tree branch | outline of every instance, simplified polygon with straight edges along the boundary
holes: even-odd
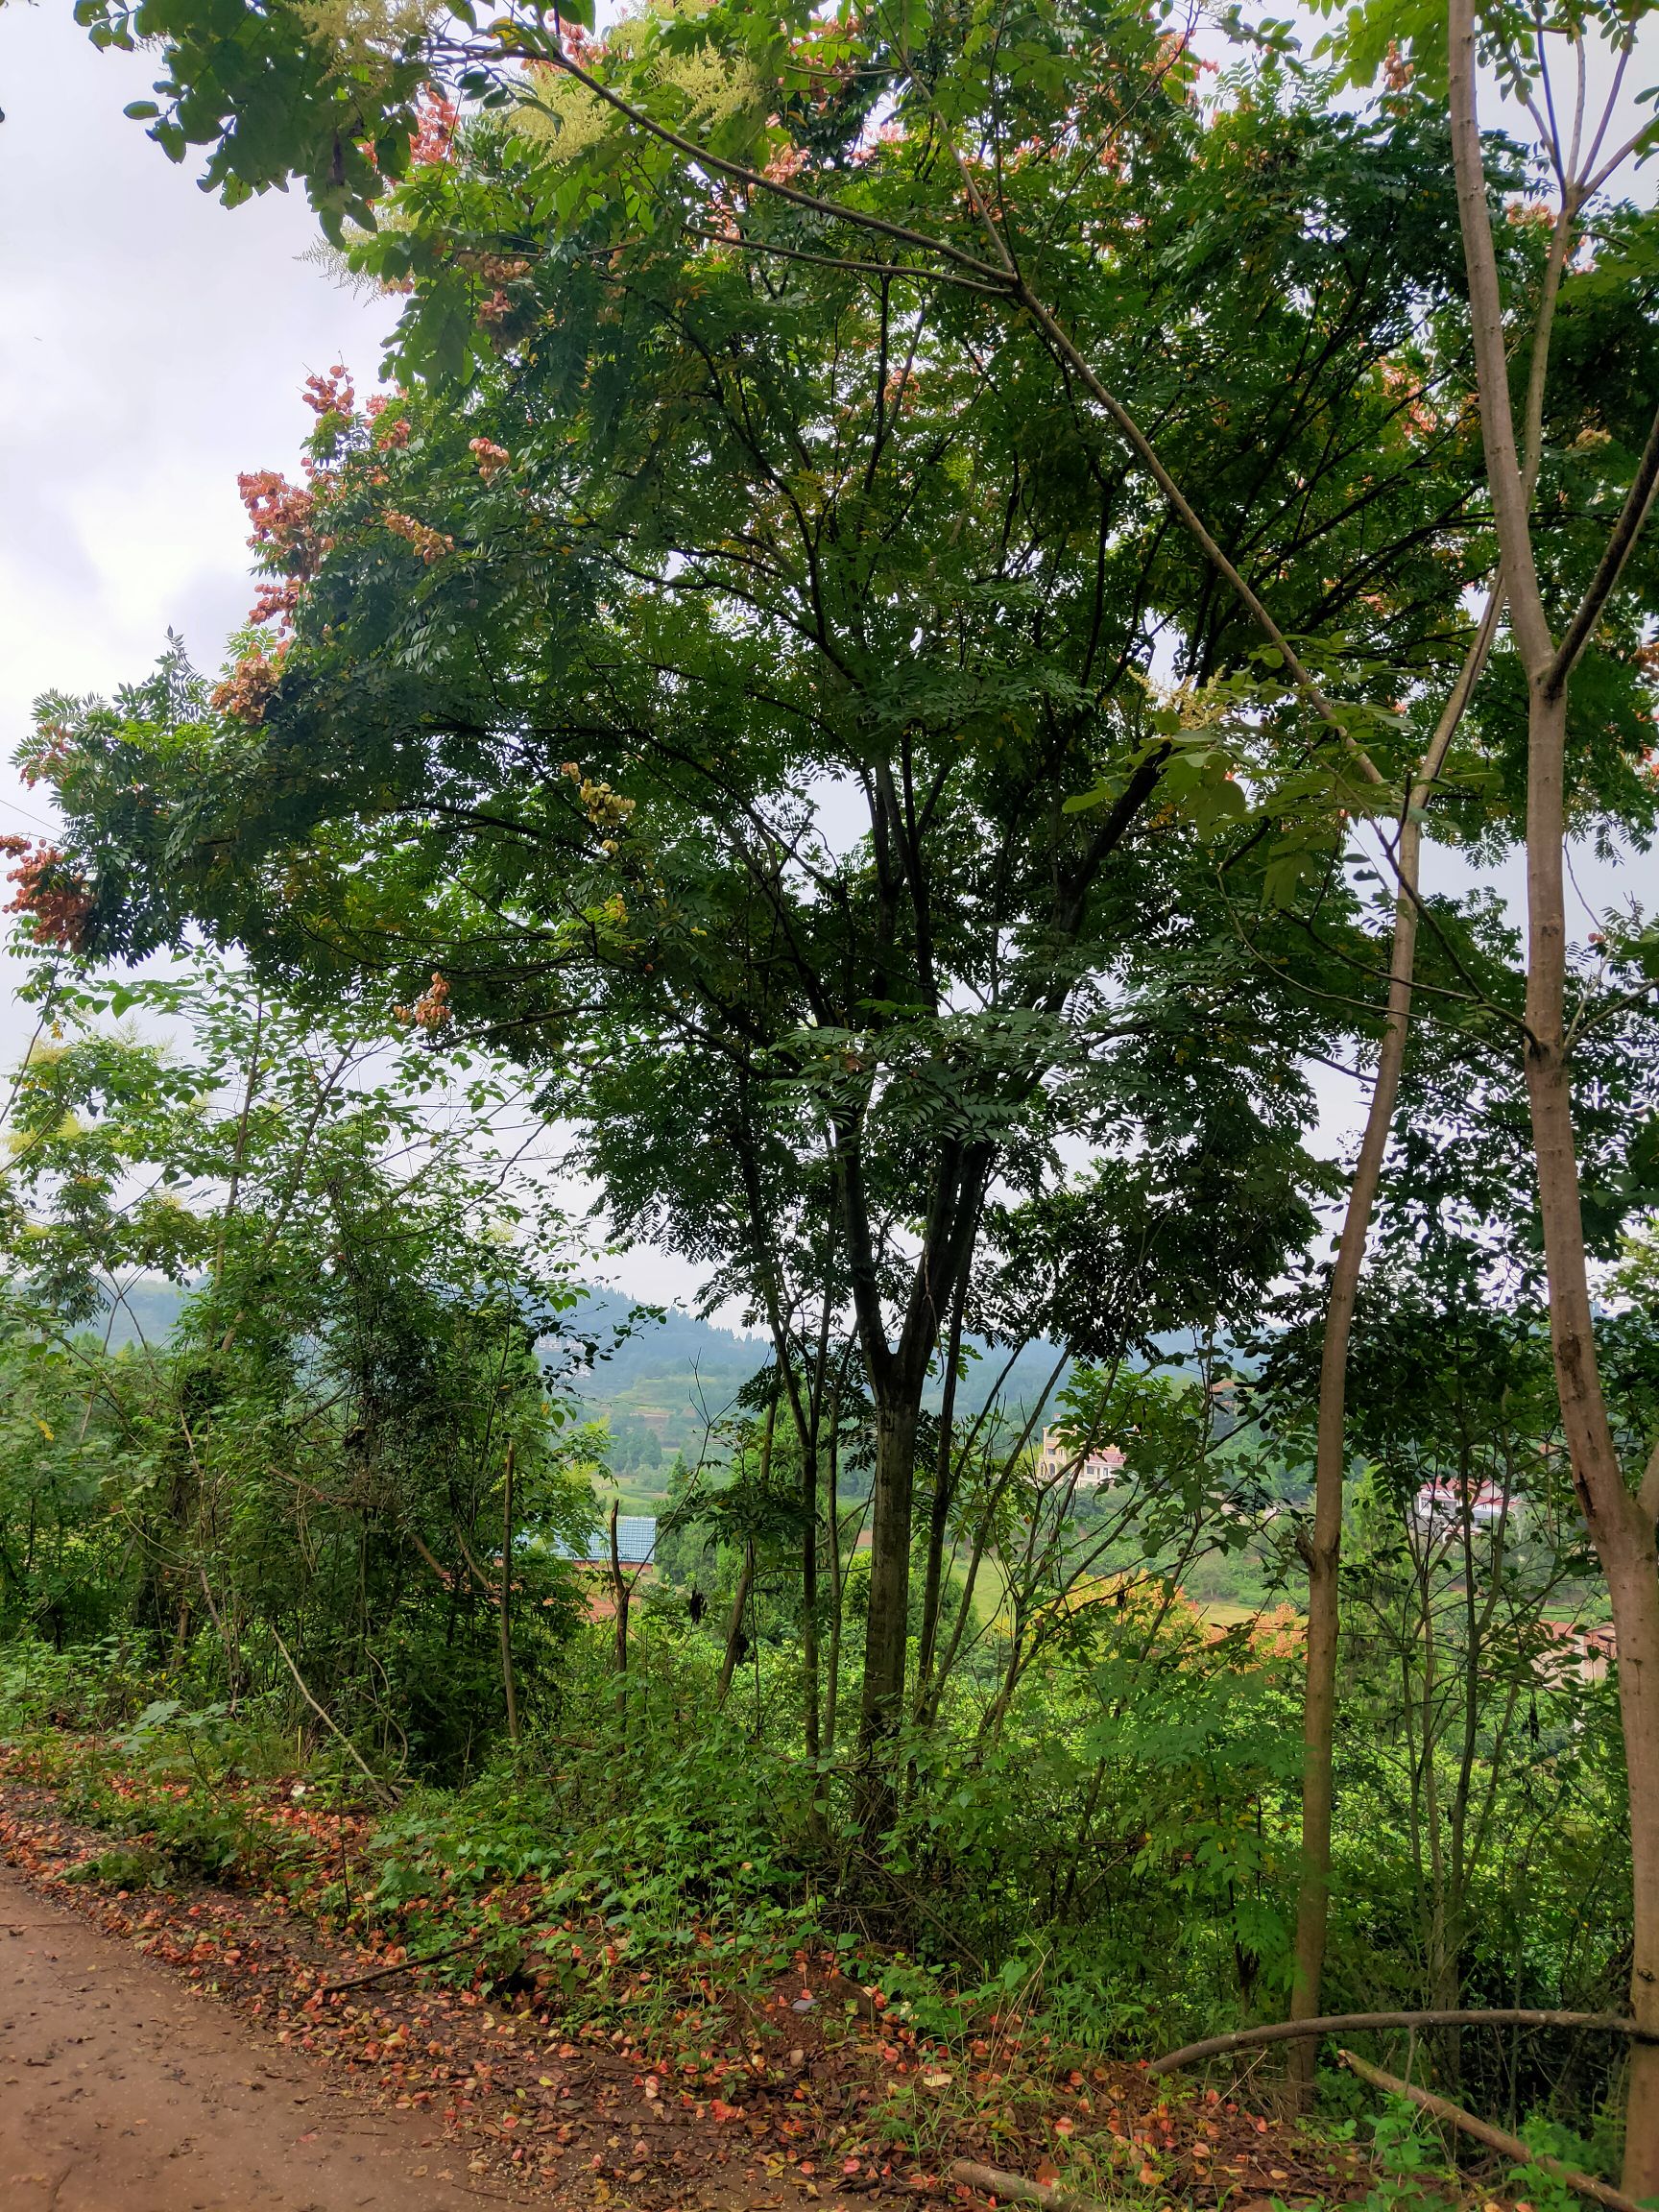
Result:
[[[1529,676],[1539,677],[1554,655],[1538,581],[1528,522],[1523,468],[1517,447],[1509,387],[1502,293],[1492,231],[1477,107],[1475,0],[1449,0],[1450,118],[1459,214],[1470,294],[1471,323],[1489,486],[1517,642]]]
[[[376,1798],[384,1808],[391,1809],[397,1801],[397,1794],[375,1775],[349,1738],[314,1695],[301,1674],[278,1631],[272,1623],[271,1632],[279,1652],[306,1702],[340,1743],[364,1775]]]
[[[1580,656],[1640,535],[1659,486],[1659,415],[1657,411],[1638,469],[1599,565],[1544,679],[1545,691],[1552,698],[1560,693]]]
[[[1521,2164],[1542,2170],[1571,2188],[1610,2208],[1610,2212],[1642,2212],[1636,2200],[1607,2184],[1527,2145],[1524,2141],[1485,2123],[1449,2101],[1389,2074],[1344,2050],[1338,2054],[1341,2062],[1362,2080],[1386,2092],[1406,2099],[1426,2112]]]
[[[1518,2008],[1455,2009],[1399,2010],[1319,2016],[1249,2028],[1201,2040],[1153,2060],[1146,2072],[1153,2078],[1235,2051],[1330,2033],[1456,2026],[1511,2026],[1635,2035],[1636,2023],[1619,2015]]]
[[[990,226],[1002,266],[985,261],[948,241],[811,194],[713,153],[656,119],[576,62],[557,42],[527,42],[520,36],[515,44],[503,37],[498,50],[555,67],[581,84],[627,121],[701,166],[829,220],[851,224],[937,254],[986,282],[987,290],[1004,293],[1026,313],[1048,344],[1072,370],[1131,446],[1203,553],[1280,655],[1286,673],[1322,720],[1336,733],[1367,781],[1380,786],[1384,780],[1299,659],[1262,600],[1203,522],[1127,408],[1104,385],[1056,319],[1031,291],[999,234]],[[976,192],[972,200],[988,222]]]

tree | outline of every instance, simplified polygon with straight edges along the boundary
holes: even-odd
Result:
[[[1377,1251],[1355,1309],[1344,1488],[1361,1505],[1361,1554],[1344,1569],[1345,1609],[1361,1615],[1344,1675],[1361,1700],[1345,1737],[1348,1773],[1374,1771],[1394,1730],[1409,1745],[1411,1815],[1402,1845],[1420,1855],[1426,1894],[1424,2003],[1446,2006],[1491,1940],[1471,1903],[1514,1750],[1513,1732],[1531,1684],[1553,1681],[1548,1602],[1568,1580],[1582,1610],[1586,1542],[1575,1517],[1550,1374],[1540,1229],[1525,1108],[1515,1096],[1512,1017],[1524,998],[1517,939],[1492,899],[1476,897],[1460,914],[1442,900],[1428,903],[1426,989],[1454,974],[1490,1006],[1483,1022],[1420,1022],[1404,1075],[1372,1235]],[[1641,1009],[1605,1009],[1580,1041],[1582,1174],[1593,1257],[1608,1261],[1655,1197],[1645,1138],[1659,1095],[1659,1075]],[[1258,1346],[1264,1361],[1257,1410],[1291,1455],[1317,1464],[1323,1449],[1330,1292],[1322,1270],[1301,1285]],[[1621,1423],[1641,1431],[1651,1419],[1641,1328],[1620,1332]],[[1401,1712],[1400,1681],[1412,1683],[1412,1710]],[[1393,1659],[1376,1666],[1380,1638]]]
[[[297,1014],[245,976],[195,962],[182,975],[132,987],[57,974],[42,979],[52,1022],[13,1083],[5,1177],[6,1334],[48,1427],[57,1540],[104,1556],[106,1605],[180,1662],[204,1633],[230,1699],[294,1666],[319,1699],[430,1769],[465,1766],[491,1726],[512,1676],[498,1673],[504,1478],[513,1454],[517,1525],[578,1536],[592,1513],[566,1382],[591,1346],[567,1321],[577,1300],[555,1220],[471,1125],[497,1087],[475,1068],[464,1145],[442,1129],[445,1066],[425,1049]],[[519,1635],[519,1670],[534,1692],[577,1607],[572,1571],[543,1549],[524,1568],[535,1583],[535,1632]],[[173,1285],[173,1326],[112,1356],[99,1341],[143,1286]],[[112,1006],[165,1020],[181,1042],[156,1044],[106,1024]]]
[[[1641,445],[1620,421],[1622,453],[1599,470],[1600,556],[1587,581],[1541,551],[1510,390],[1505,317],[1478,120],[1476,68],[1480,45],[1528,92],[1547,84],[1543,32],[1518,12],[1450,0],[1446,76],[1470,292],[1479,413],[1515,652],[1525,673],[1527,732],[1527,987],[1523,1058],[1532,1128],[1557,1385],[1575,1483],[1607,1581],[1620,1654],[1619,1678],[1630,1803],[1634,1905],[1631,2015],[1656,2040],[1631,2046],[1623,2185],[1635,2197],[1659,2191],[1659,1573],[1654,1528],[1659,1516],[1659,1445],[1634,1489],[1628,1483],[1599,1370],[1575,1125],[1575,1046],[1590,1007],[1568,1014],[1569,954],[1565,896],[1572,693],[1575,672],[1599,626],[1618,620],[1614,603],[1659,482],[1659,416]],[[1607,121],[1592,132],[1545,128],[1568,225],[1601,180]],[[1582,85],[1584,34],[1593,22],[1628,59],[1642,15],[1610,14],[1572,26]],[[1652,995],[1646,963],[1637,953],[1628,981],[1640,1002]],[[1633,144],[1647,145],[1653,128],[1644,124]]]
[[[551,238],[477,326],[496,336],[465,404],[415,393],[368,417],[338,380],[319,382],[311,487],[250,479],[249,499],[294,641],[250,652],[190,734],[55,704],[40,757],[78,827],[72,857],[112,942],[136,949],[198,915],[283,974],[440,973],[466,1021],[544,1070],[544,1104],[588,1119],[590,1162],[627,1206],[666,1205],[714,1222],[761,1300],[785,1212],[852,1299],[878,1434],[863,1729],[875,1744],[902,1710],[917,1424],[926,1379],[974,1252],[993,1178],[1053,1187],[1061,1134],[1202,1163],[1219,1141],[1237,1177],[1293,1177],[1306,1015],[1291,1022],[1234,919],[1268,884],[1259,940],[1302,878],[1334,916],[1327,810],[1345,775],[1308,759],[1291,689],[1250,669],[1251,633],[1077,406],[1056,415],[1045,345],[971,296],[742,252],[685,217],[620,248],[605,208],[588,229]],[[1303,633],[1336,632],[1330,682],[1365,689],[1374,647],[1431,666],[1445,649],[1444,573],[1459,560],[1458,433],[1416,440],[1383,372],[1449,235],[1431,193],[1399,201],[1388,181],[1425,154],[1418,124],[1360,131],[1272,81],[1229,128],[1197,134],[1185,103],[1167,100],[1142,172],[1106,172],[1096,217],[1155,269],[1159,237],[1185,243],[1166,278],[1126,290],[1108,257],[1076,297],[1167,419],[1166,446],[1190,454]],[[492,267],[533,191],[562,168],[523,133],[490,121],[411,186],[409,239],[489,238]],[[1214,844],[1246,811],[1235,760],[1272,786],[1272,839],[1243,839],[1223,888]],[[1264,210],[1245,188],[1265,158],[1296,185]],[[1161,637],[1187,672],[1166,697],[1146,673]],[[1227,211],[1194,258],[1188,238],[1198,207]],[[830,794],[858,808],[863,837],[836,833]],[[419,294],[408,348],[438,307]]]

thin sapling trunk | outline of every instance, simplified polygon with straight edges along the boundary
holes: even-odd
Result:
[[[513,1499],[515,1465],[515,1444],[510,1440],[506,1448],[503,1476],[503,1520],[502,1559],[498,1592],[498,1629],[508,1741],[517,1746],[519,1738],[516,1679],[512,1647],[511,1603],[514,1532]]]

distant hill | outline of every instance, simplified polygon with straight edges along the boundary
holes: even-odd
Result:
[[[641,1319],[631,1335],[575,1380],[581,1397],[598,1406],[634,1405],[662,1409],[665,1398],[683,1395],[716,1418],[745,1382],[771,1360],[770,1340],[761,1334],[742,1334],[671,1308],[661,1320]],[[998,1382],[1009,1404],[1031,1405],[1049,1382],[1059,1356],[1057,1348],[1042,1340],[1024,1347],[1004,1374],[1007,1352],[971,1336],[964,1342],[970,1362],[956,1393],[957,1412],[970,1417],[980,1411]],[[592,1288],[573,1317],[582,1331],[600,1336],[627,1322],[633,1302],[614,1292]],[[1172,1367],[1191,1343],[1190,1336],[1170,1334],[1153,1339]],[[924,1400],[934,1410],[941,1402],[941,1388],[935,1380]]]
[[[641,1317],[623,1340],[607,1350],[589,1374],[584,1393],[610,1399],[656,1380],[699,1372],[712,1384],[723,1382],[734,1390],[769,1358],[769,1341],[757,1335],[743,1335],[670,1307],[661,1318]],[[634,1302],[617,1292],[590,1287],[570,1318],[584,1332],[604,1339],[608,1332],[625,1327],[635,1310]]]
[[[744,1383],[771,1361],[770,1342],[764,1336],[742,1334],[672,1309],[661,1322],[643,1318],[621,1344],[573,1380],[579,1396],[595,1413],[608,1417],[616,1447],[612,1461],[623,1473],[646,1475],[678,1449],[691,1455],[702,1448],[708,1425],[726,1414]],[[970,1419],[981,1410],[1008,1356],[971,1339],[969,1369],[957,1391],[957,1413]],[[1002,1389],[1010,1402],[1033,1404],[1054,1369],[1057,1354],[1050,1346],[1027,1346],[1013,1364]],[[613,1292],[593,1290],[573,1318],[583,1331],[599,1336],[627,1321],[632,1302]],[[935,1382],[926,1402],[936,1410],[942,1394]]]
[[[121,1302],[108,1314],[98,1317],[88,1324],[88,1333],[105,1336],[111,1351],[142,1342],[155,1348],[166,1342],[181,1311],[185,1293],[162,1278],[144,1277],[128,1285]]]
[[[577,1395],[592,1415],[609,1419],[614,1443],[613,1465],[655,1488],[652,1475],[680,1450],[693,1455],[702,1450],[709,1426],[729,1414],[743,1384],[771,1361],[770,1343],[763,1335],[740,1334],[675,1309],[628,1328],[635,1302],[614,1291],[592,1287],[570,1317],[575,1328],[607,1345],[614,1331],[628,1331],[589,1368],[578,1368],[570,1378]],[[182,1310],[183,1292],[157,1277],[133,1282],[110,1316],[90,1326],[116,1349],[141,1341],[156,1345],[165,1341]],[[957,1415],[970,1420],[980,1411],[1002,1372],[1006,1353],[970,1338],[968,1370],[957,1391]],[[1019,1354],[1002,1385],[1009,1406],[1031,1406],[1047,1383],[1058,1358],[1053,1347],[1036,1343]],[[935,1381],[925,1402],[936,1411],[942,1395]]]
[[[682,1451],[694,1457],[703,1448],[708,1429],[729,1412],[739,1390],[770,1358],[770,1345],[670,1308],[661,1319],[641,1318],[622,1340],[602,1353],[591,1368],[578,1368],[570,1378],[576,1394],[594,1415],[608,1418],[613,1440],[613,1463],[622,1472],[649,1474]],[[627,1325],[634,1302],[614,1292],[593,1288],[570,1317],[573,1326],[605,1345],[612,1333]]]

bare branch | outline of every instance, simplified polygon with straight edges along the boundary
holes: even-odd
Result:
[[[1659,487],[1659,415],[1657,411],[1638,469],[1599,565],[1543,681],[1547,696],[1558,696],[1581,655],[1637,541]]]
[[[1572,2189],[1610,2208],[1610,2212],[1641,2212],[1636,2200],[1608,2185],[1527,2145],[1524,2141],[1483,2122],[1448,2101],[1395,2077],[1344,2050],[1338,2057],[1354,2073],[1376,2087],[1404,2098],[1425,2111],[1518,2162],[1542,2169]]]
[[[1636,2023],[1619,2015],[1521,2008],[1455,2008],[1429,2010],[1397,2010],[1331,2015],[1257,2026],[1204,2039],[1154,2059],[1146,2071],[1153,2078],[1236,2051],[1332,2033],[1457,2026],[1520,2027],[1636,2035]]]

